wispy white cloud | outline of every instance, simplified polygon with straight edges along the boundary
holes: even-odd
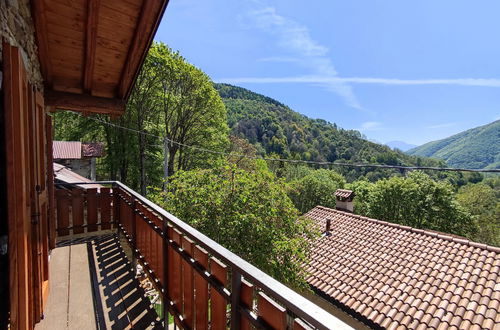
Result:
[[[357,130],[362,132],[378,130],[384,129],[381,122],[373,121],[370,121],[362,123],[360,128],[357,128]]]
[[[431,129],[436,129],[452,127],[456,125],[458,123],[454,122],[450,122],[448,123],[436,124],[434,125],[426,126],[426,128]]]
[[[277,56],[275,57],[267,57],[258,59],[259,62],[275,62],[294,63],[300,63],[302,60],[300,58],[292,57],[283,57]]]
[[[320,74],[326,77],[335,78],[338,74],[334,66],[332,61],[328,55],[329,49],[312,38],[307,27],[291,19],[278,14],[274,7],[267,6],[259,9],[249,11],[245,18],[247,23],[264,31],[276,37],[278,45],[294,55],[287,57],[270,57],[259,60],[263,61],[294,62],[313,71],[313,74]],[[348,83],[337,80],[317,82],[329,90],[333,91],[343,98],[348,105],[354,108],[361,109],[361,105],[355,96],[351,87]],[[232,83],[243,82],[247,82],[236,78]]]
[[[390,85],[450,85],[465,86],[488,87],[500,87],[500,79],[492,78],[467,78],[445,79],[408,79],[386,78],[364,77],[347,77],[313,76],[298,76],[294,77],[250,77],[228,78],[216,79],[221,82],[234,83],[301,83],[324,84],[342,84],[367,84]]]

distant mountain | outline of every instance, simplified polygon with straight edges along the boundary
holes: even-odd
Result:
[[[412,149],[407,152],[408,154],[443,159],[452,167],[475,168],[489,168],[500,169],[500,119],[489,124],[471,129],[457,134],[441,140],[433,141]]]
[[[398,149],[402,151],[406,151],[411,149],[417,147],[417,145],[410,144],[403,141],[391,141],[384,144],[386,145],[394,149],[394,148]]]
[[[226,84],[214,84],[225,104],[228,112],[228,123],[233,135],[244,138],[254,145],[260,155],[276,155],[283,158],[297,159],[320,162],[325,161],[332,162],[336,161],[356,163],[373,163],[395,165],[406,165],[445,166],[444,162],[421,157],[410,156],[400,151],[393,150],[387,146],[363,139],[361,133],[355,130],[347,130],[340,128],[335,124],[321,119],[313,119],[294,111],[282,103],[273,99],[246,89]],[[343,173],[351,178],[367,175],[372,180],[378,172],[371,168],[361,168],[357,169],[349,169],[350,173]]]

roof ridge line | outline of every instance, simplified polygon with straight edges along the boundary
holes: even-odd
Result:
[[[322,208],[320,209],[330,210],[342,214],[351,216],[357,218],[361,220],[365,220],[379,224],[386,225],[419,234],[423,234],[428,236],[442,239],[465,245],[487,250],[496,253],[500,253],[500,247],[490,245],[473,241],[466,238],[454,237],[450,234],[433,231],[432,230],[420,229],[414,227],[402,225],[383,220],[376,219],[360,215],[353,213],[317,205],[316,208]]]

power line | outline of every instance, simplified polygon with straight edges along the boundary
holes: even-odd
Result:
[[[165,137],[111,123],[94,117],[84,117],[103,124],[145,135],[155,137],[162,140],[166,140],[171,143],[184,147],[208,153],[230,157],[236,157],[252,159],[259,159],[267,161],[301,164],[325,166],[353,167],[356,168],[380,168],[387,169],[410,170],[428,170],[439,171],[462,172],[489,173],[500,173],[500,169],[477,169],[453,168],[422,166],[412,166],[392,165],[380,164],[358,163],[330,162],[321,162],[304,160],[300,160],[276,158],[272,158],[257,156],[253,156],[242,154],[218,151],[196,146],[186,144],[169,139]],[[151,146],[163,147],[163,145],[153,145]]]

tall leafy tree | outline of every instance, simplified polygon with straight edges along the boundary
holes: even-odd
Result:
[[[318,205],[321,205],[327,207],[335,207],[336,201],[334,194],[337,189],[344,188],[346,183],[343,176],[331,170],[323,169],[318,169],[310,172],[303,177],[290,183],[288,193],[297,208],[303,213],[308,211]]]
[[[155,43],[151,49],[149,54],[155,66],[154,71],[158,78],[159,101],[158,106],[162,115],[164,136],[168,139],[169,161],[169,174],[173,174],[176,170],[212,166],[214,161],[223,159],[215,154],[201,152],[200,149],[189,149],[184,145],[195,145],[201,148],[223,151],[228,145],[228,129],[226,119],[226,109],[219,95],[209,77],[203,72],[188,62],[177,52],[173,52],[169,47],[162,43]]]
[[[361,210],[354,209],[358,214],[360,210],[367,216],[418,228],[424,228],[472,238],[477,228],[468,211],[460,206],[454,195],[453,188],[449,183],[442,181],[434,181],[427,175],[419,171],[410,173],[406,178],[396,177],[380,180],[372,184],[354,184],[353,188],[361,187],[361,193],[356,197],[361,205]]]
[[[66,140],[101,141],[106,143],[106,155],[98,169],[98,177],[105,179],[119,180],[146,194],[146,186],[160,186],[163,180],[163,165],[165,157],[163,146],[166,137],[168,142],[169,175],[180,169],[208,168],[224,160],[220,154],[203,152],[200,148],[224,151],[228,148],[228,129],[226,121],[226,109],[208,76],[200,70],[187,62],[179,53],[174,52],[163,43],[154,43],[149,52],[132,91],[125,114],[114,119],[101,115],[95,116],[99,121],[69,113],[59,113],[55,115],[56,138]],[[187,148],[186,145],[195,145],[196,149]],[[134,131],[130,131],[117,126],[128,128]]]
[[[307,219],[299,218],[299,214],[286,194],[284,181],[276,180],[273,174],[266,169],[265,163],[258,161],[253,170],[239,169],[233,165],[212,169],[185,171],[178,171],[171,179],[168,193],[160,193],[150,197],[177,216],[195,227],[222,245],[277,279],[296,286],[304,285],[303,276],[300,265],[306,260],[309,243],[309,238],[313,237],[314,233]]]
[[[457,199],[460,203],[462,205],[468,209],[477,225],[478,229],[474,237],[475,240],[492,245],[500,246],[500,199],[497,195],[499,191],[495,192],[493,188],[484,183],[479,183],[475,184],[469,184],[460,188],[457,194]]]
[[[153,126],[158,126],[159,111],[158,88],[161,84],[159,75],[157,73],[157,62],[153,54],[155,45],[153,47],[145,60],[140,72],[137,78],[127,106],[127,111],[132,114],[131,123],[138,132],[137,135],[138,143],[137,147],[138,157],[138,165],[140,188],[141,194],[145,195],[148,182],[146,175],[146,168],[148,141],[150,145],[158,142],[150,135],[158,134],[159,130]]]

